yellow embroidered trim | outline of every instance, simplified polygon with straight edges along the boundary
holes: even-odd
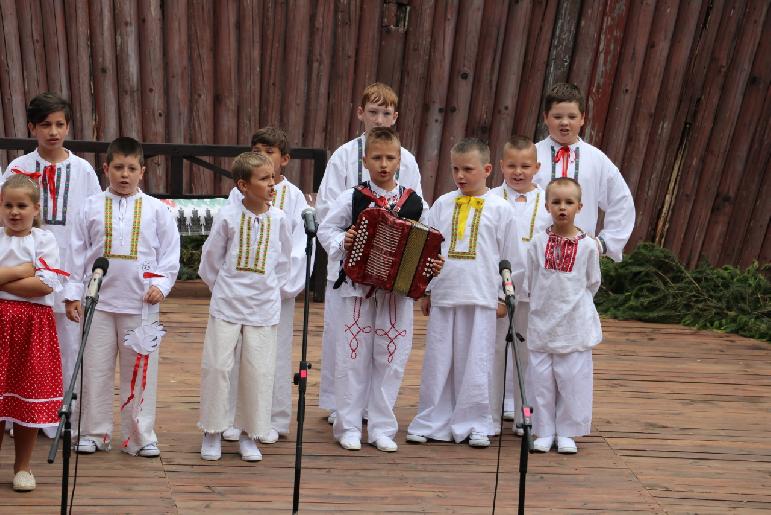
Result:
[[[282,189],[281,196],[279,203],[279,209],[283,211],[285,203],[287,190],[288,189],[285,185]]]
[[[130,244],[130,251],[129,255],[112,254],[112,245],[113,237],[112,228],[113,222],[112,199],[106,196],[105,200],[104,231],[105,229],[104,257],[111,259],[136,260],[138,255],[138,244],[141,226],[142,198],[137,198],[134,203],[131,239]]]
[[[464,206],[469,206],[470,202],[464,202],[458,203],[456,198],[456,203],[454,209],[452,223],[452,233],[450,247],[448,253],[448,258],[457,259],[475,259],[478,234],[482,211],[484,204],[484,200],[477,197],[471,197],[479,200],[471,205],[474,209],[474,215],[472,219],[471,230],[469,237],[469,242],[468,251],[457,251],[456,246],[463,236],[459,226],[461,222],[461,212]],[[464,218],[463,222],[464,230],[466,221]],[[468,215],[468,209],[465,214]]]
[[[532,213],[530,221],[529,233],[528,237],[523,237],[520,239],[524,242],[530,242],[533,237],[534,232],[534,228],[536,217],[540,202],[540,191],[538,191],[535,201],[535,206]]]
[[[260,274],[264,274],[266,269],[267,255],[269,246],[271,227],[271,219],[268,215],[260,224],[260,230],[253,263],[251,261],[252,222],[250,217],[242,213],[239,230],[239,249],[237,258],[236,269],[240,271],[252,272]]]

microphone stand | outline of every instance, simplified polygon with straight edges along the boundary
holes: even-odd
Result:
[[[310,295],[309,294],[313,242],[315,235],[315,228],[310,229],[306,226],[307,243],[306,248],[306,271],[305,278],[303,324],[301,355],[301,360],[299,364],[299,371],[294,376],[293,383],[299,387],[298,398],[297,427],[294,482],[293,495],[293,514],[297,514],[299,509],[299,493],[301,473],[303,430],[305,414],[305,397],[307,384],[308,370],[312,368],[312,364],[307,361],[307,345]]]
[[[74,390],[82,365],[84,349],[88,338],[95,308],[99,298],[98,289],[101,284],[100,278],[96,295],[92,297],[86,297],[84,304],[84,321],[79,349],[72,377],[64,397],[62,406],[59,411],[60,422],[55,436],[49,451],[47,462],[53,464],[57,453],[60,436],[63,442],[62,451],[62,473],[60,514],[66,515],[67,511],[68,499],[69,464],[71,455],[72,443],[71,413],[73,400],[78,398]]]

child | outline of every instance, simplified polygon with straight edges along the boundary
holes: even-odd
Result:
[[[536,184],[531,181],[540,168],[535,145],[529,138],[515,135],[505,144],[503,156],[500,164],[504,178],[503,184],[491,191],[509,201],[516,213],[517,232],[521,235],[517,243],[521,248],[523,257],[534,235],[547,227],[551,222],[551,217],[546,209],[544,191]],[[496,432],[500,426],[500,410],[503,392],[505,339],[509,328],[508,317],[504,316],[498,319],[496,330],[495,364],[491,381],[492,416]],[[504,419],[521,421],[521,398],[519,390],[519,381],[514,378],[516,367],[510,347],[507,363]],[[518,291],[514,328],[516,332],[524,336],[527,332],[527,319],[529,307],[526,295]],[[524,381],[527,363],[527,346],[515,343],[520,360],[520,370]],[[517,428],[515,423],[514,432],[519,435],[525,434],[521,428]]]
[[[72,110],[69,102],[54,93],[42,93],[32,99],[27,109],[28,130],[37,141],[37,149],[12,161],[0,179],[0,183],[16,174],[25,174],[40,184],[41,194],[42,222],[55,237],[59,248],[60,262],[65,263],[70,253],[70,234],[73,224],[87,198],[102,191],[93,168],[88,162],[74,155],[62,145],[69,132],[72,116]],[[64,389],[69,387],[79,348],[81,333],[78,325],[66,318],[63,291],[53,292],[53,307],[61,355]],[[55,429],[47,428],[43,431],[50,437],[54,437]]]
[[[154,428],[155,418],[158,353],[131,346],[132,342],[149,345],[151,331],[158,327],[160,305],[174,285],[179,267],[180,239],[174,218],[166,205],[141,191],[138,186],[145,172],[143,150],[139,142],[130,137],[119,137],[109,144],[103,169],[110,185],[106,191],[88,198],[72,231],[68,268],[72,273],[65,292],[67,316],[76,323],[82,320],[81,300],[95,260],[102,255],[110,261],[109,273],[104,277],[85,349],[81,375],[83,395],[80,437],[76,449],[80,453],[91,454],[98,450],[110,451],[113,426],[113,390],[116,356],[119,362],[120,380],[122,451],[132,455],[155,457],[160,455]]]
[[[407,442],[424,443],[429,439],[460,442],[468,438],[472,447],[487,447],[490,443],[488,436],[496,432],[492,422],[489,384],[494,353],[496,312],[503,317],[506,307],[498,302],[501,285],[498,265],[502,259],[510,259],[513,282],[518,290],[521,286],[524,274],[524,260],[516,242],[519,238],[514,210],[507,201],[489,191],[485,182],[492,169],[488,146],[476,138],[462,139],[451,149],[452,176],[459,189],[441,196],[430,209],[427,224],[439,229],[445,238],[442,249],[447,260],[441,275],[430,283],[430,295],[422,299],[421,310],[429,317],[417,415],[408,427]]]
[[[267,437],[271,429],[271,410],[276,359],[276,335],[281,309],[280,291],[290,275],[291,229],[285,214],[270,204],[274,194],[274,164],[266,155],[246,151],[233,161],[232,173],[236,185],[244,196],[241,205],[229,204],[219,212],[202,252],[199,274],[212,291],[209,319],[203,347],[199,428],[204,431],[200,456],[205,460],[218,460],[221,456],[221,433],[229,427],[228,410],[229,377],[236,358],[236,345],[241,334],[242,342],[238,358],[240,363],[235,425],[247,434],[240,434],[239,445],[242,460],[259,461],[263,458],[254,439]]]
[[[337,346],[335,370],[335,405],[337,413],[333,426],[334,437],[345,450],[361,449],[362,417],[368,409],[368,441],[383,452],[394,452],[399,448],[394,441],[398,426],[393,409],[412,344],[413,300],[397,294],[380,290],[367,299],[369,286],[352,284],[339,270],[339,305],[343,308],[335,314],[329,326],[334,329],[331,342]],[[371,179],[341,194],[317,231],[319,241],[328,253],[331,262],[340,263],[351,249],[356,232],[355,223],[361,210],[376,205],[375,200],[382,199],[391,211],[399,204],[398,216],[414,220],[425,218],[428,207],[417,193],[398,184],[395,175],[400,163],[400,142],[395,132],[387,127],[375,127],[367,132],[363,162]],[[358,327],[361,331],[351,332],[350,327]]]
[[[550,88],[545,100],[544,120],[550,136],[536,144],[539,162],[549,164],[539,171],[534,180],[543,188],[555,177],[572,177],[582,186],[585,208],[577,215],[576,224],[596,240],[601,255],[606,255],[616,261],[621,261],[623,249],[631,234],[635,219],[635,208],[630,191],[618,169],[602,151],[580,139],[579,132],[584,124],[585,100],[578,87],[573,84],[559,83]],[[603,229],[596,235],[599,208],[604,211]]]
[[[533,444],[537,452],[549,452],[556,436],[558,452],[572,454],[578,452],[573,437],[588,434],[591,429],[592,397],[592,348],[602,340],[600,321],[592,299],[600,284],[599,250],[592,239],[574,224],[581,209],[581,188],[573,178],[561,177],[550,182],[546,189],[546,204],[553,221],[550,229],[537,233],[528,249],[527,266],[527,285],[530,292],[530,312],[527,337],[529,351],[528,386],[534,410],[534,432],[538,437]]]
[[[290,161],[290,149],[286,133],[278,128],[266,127],[257,131],[251,138],[252,151],[266,155],[273,162],[275,177],[273,205],[286,214],[292,235],[291,274],[288,280],[281,289],[281,312],[277,335],[277,356],[271,414],[271,430],[260,441],[266,444],[276,443],[280,435],[288,435],[291,417],[293,372],[292,359],[294,311],[296,296],[304,289],[305,281],[307,239],[301,214],[308,206],[302,191],[288,180],[282,173]],[[231,387],[229,419],[234,420],[238,378],[238,363],[235,363],[231,380]],[[240,205],[243,200],[243,194],[234,186],[229,197],[229,202]],[[230,428],[223,433],[223,440],[238,440],[240,431]]]
[[[59,270],[59,251],[55,237],[49,232],[39,229],[40,192],[36,183],[22,174],[8,178],[2,186],[0,216],[3,227],[0,237],[0,442],[3,437],[5,425],[12,422],[14,429],[15,455],[13,489],[17,491],[30,491],[35,489],[36,481],[30,470],[30,461],[39,428],[56,427],[59,421],[58,412],[62,399],[61,362],[53,312],[54,292],[61,289],[60,279],[65,273]]]
[[[334,206],[334,203],[342,192],[370,179],[369,172],[363,165],[363,153],[366,133],[374,127],[393,127],[398,117],[397,107],[398,98],[393,89],[383,83],[373,83],[365,88],[357,112],[358,119],[364,124],[364,134],[340,146],[331,156],[319,189],[316,204],[317,220],[321,223]],[[329,340],[334,331],[329,325],[341,309],[337,292],[331,287],[338,276],[341,263],[329,258],[327,270],[327,286],[325,294],[324,315],[325,322],[322,343],[322,365],[320,381],[319,407],[330,410],[329,422],[333,424],[335,415],[334,410],[335,344]],[[401,146],[400,155],[400,165],[395,177],[399,184],[412,190],[422,197],[421,180],[417,163],[413,155]]]

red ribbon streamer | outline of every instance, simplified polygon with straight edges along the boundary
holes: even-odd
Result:
[[[570,155],[570,148],[567,146],[562,146],[557,152],[554,158],[554,162],[556,163],[562,160],[562,177],[567,177],[568,166],[568,162]]]
[[[63,270],[50,267],[42,256],[39,260],[43,267],[36,268],[35,271],[46,270],[66,277],[70,276],[70,273]]]
[[[130,394],[126,401],[122,404],[121,409],[122,411],[135,397],[135,388],[138,375],[138,369],[144,357],[144,361],[142,379],[142,393],[139,404],[141,405],[143,401],[143,396],[146,384],[146,379],[149,362],[149,355],[142,356],[138,352],[133,370],[130,386]]]
[[[144,272],[143,275],[143,279],[160,278],[164,277],[163,275],[154,273],[152,272]]]
[[[31,179],[31,180],[36,181],[40,178],[42,174],[39,172],[29,172],[16,168],[12,168],[12,173],[24,175]]]

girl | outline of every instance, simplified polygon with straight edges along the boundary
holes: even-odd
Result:
[[[39,428],[54,427],[58,424],[58,412],[62,399],[62,383],[61,360],[52,305],[53,293],[63,288],[59,277],[67,274],[59,269],[59,254],[56,240],[50,232],[38,228],[39,203],[40,193],[37,184],[24,174],[8,178],[0,190],[0,260],[0,445],[5,424],[9,422],[14,423],[15,456],[13,489],[17,491],[31,491],[37,486],[30,469],[30,461]]]

